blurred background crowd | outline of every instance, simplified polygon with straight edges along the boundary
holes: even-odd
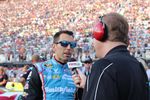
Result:
[[[150,1],[148,0],[0,0],[0,86],[6,86],[7,81],[16,82],[20,82],[24,85],[24,80],[26,79],[29,69],[30,64],[34,62],[33,59],[37,59],[37,57],[41,61],[49,59],[53,56],[52,46],[53,40],[53,35],[60,30],[65,29],[72,30],[75,34],[75,38],[78,44],[72,57],[89,65],[96,59],[94,51],[91,46],[92,36],[92,26],[96,18],[105,14],[109,12],[118,12],[126,17],[130,25],[129,34],[130,41],[128,49],[129,49],[132,55],[140,59],[141,62],[146,61],[150,61]],[[149,65],[144,65],[145,69],[146,69],[149,76],[150,81],[150,72]],[[85,61],[87,57],[90,57],[90,60]]]
[[[108,12],[117,12],[123,15],[128,19],[130,27],[129,33],[130,40],[129,49],[134,56],[143,58],[150,61],[150,12],[149,14],[150,8],[150,0],[0,0],[0,63],[9,62],[26,62],[31,61],[33,55],[38,54],[43,60],[50,59],[53,54],[51,47],[53,39],[53,35],[58,31],[64,29],[72,30],[76,35],[76,40],[78,43],[75,54],[72,56],[80,60],[84,60],[85,56],[89,56],[95,60],[94,51],[91,46],[91,39],[92,41],[91,31],[92,25],[97,17],[104,14]]]

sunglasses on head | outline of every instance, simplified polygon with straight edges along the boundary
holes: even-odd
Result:
[[[63,41],[60,41],[56,43],[59,44],[64,47],[67,47],[69,44],[71,48],[75,48],[77,44],[76,43],[76,42]]]

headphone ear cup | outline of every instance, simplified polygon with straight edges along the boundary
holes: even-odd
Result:
[[[93,28],[93,36],[96,40],[101,41],[103,39],[105,32],[105,25],[101,22],[99,22],[95,24]]]

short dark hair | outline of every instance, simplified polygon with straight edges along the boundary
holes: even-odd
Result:
[[[71,36],[74,37],[74,33],[72,31],[66,30],[61,30],[63,31],[56,32],[54,36],[54,40],[53,43],[59,42],[58,41],[61,34],[66,34]]]
[[[108,40],[118,42],[122,42],[126,44],[128,44],[129,40],[128,34],[129,28],[128,22],[127,21],[125,17],[117,13],[109,13],[105,15],[104,14],[103,20],[104,18],[104,22],[107,26],[108,30]]]
[[[86,58],[81,62],[86,63],[92,63],[93,61],[91,57],[90,56]]]

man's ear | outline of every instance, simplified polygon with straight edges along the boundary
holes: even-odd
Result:
[[[56,44],[52,44],[52,50],[54,53],[56,46]]]

